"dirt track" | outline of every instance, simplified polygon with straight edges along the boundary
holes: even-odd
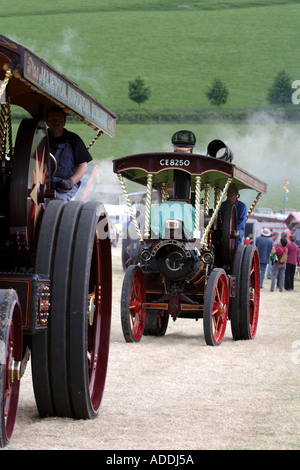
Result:
[[[22,380],[17,419],[11,442],[6,450],[25,449],[87,450],[144,449],[156,450],[167,449],[300,449],[300,395],[299,391],[300,353],[300,282],[298,279],[294,292],[269,292],[270,281],[266,281],[262,292],[259,325],[255,340],[233,342],[229,322],[225,338],[219,347],[206,346],[203,335],[202,321],[186,320],[170,321],[166,336],[161,338],[145,337],[137,344],[126,344],[123,339],[119,316],[120,294],[123,275],[119,248],[113,248],[113,311],[110,356],[105,393],[98,418],[92,421],[74,421],[70,419],[52,418],[42,419],[38,417],[33,392],[29,365]]]

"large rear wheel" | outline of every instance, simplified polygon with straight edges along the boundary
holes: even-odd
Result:
[[[106,216],[101,204],[93,202],[83,203],[79,201],[71,201],[61,207],[61,217],[56,218],[53,210],[48,219],[58,223],[51,243],[45,239],[41,241],[40,253],[45,253],[49,245],[51,249],[46,266],[39,265],[37,269],[50,270],[51,288],[51,298],[50,313],[47,332],[37,332],[32,347],[33,377],[35,395],[40,416],[66,416],[81,419],[96,417],[102,398],[107,368],[111,317],[111,255]],[[44,392],[45,388],[47,392],[46,399]]]
[[[250,245],[246,247],[243,259],[241,275],[241,304],[240,327],[241,339],[253,339],[255,336],[257,328],[259,312],[260,294],[260,267],[259,256],[257,248]]]

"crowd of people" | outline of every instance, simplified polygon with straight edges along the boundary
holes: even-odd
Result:
[[[260,236],[257,237],[255,242],[260,256],[260,287],[263,288],[266,270],[267,272],[267,276],[271,281],[270,291],[273,292],[277,286],[280,292],[284,291],[290,291],[294,290],[294,282],[296,270],[300,265],[300,261],[299,246],[296,242],[297,238],[294,230],[285,231],[280,234],[277,232],[272,232],[267,228],[263,228]]]

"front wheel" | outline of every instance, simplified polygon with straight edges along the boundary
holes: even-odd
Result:
[[[19,305],[17,293],[11,289],[0,290],[0,345],[1,349],[0,366],[0,444],[3,448],[9,441],[13,432],[16,416],[19,396],[22,353],[22,318],[20,305]]]
[[[144,277],[142,271],[138,265],[130,265],[125,273],[123,282],[121,300],[121,321],[124,338],[126,342],[139,342],[143,334],[145,323],[146,309],[142,307],[146,300],[146,293]]]
[[[212,270],[207,283],[204,301],[203,320],[204,334],[206,342],[209,345],[215,346],[221,343],[225,333],[228,315],[229,299],[228,283],[226,274],[224,270],[219,268],[216,268]]]

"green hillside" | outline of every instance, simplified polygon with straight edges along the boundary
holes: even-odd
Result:
[[[220,77],[229,88],[229,100],[223,108],[236,112],[246,109],[256,111],[261,107],[262,112],[243,124],[228,126],[225,121],[215,124],[186,123],[183,119],[179,124],[122,124],[122,119],[117,125],[117,137],[113,140],[104,135],[92,150],[94,160],[110,160],[129,153],[169,149],[171,134],[180,128],[188,127],[197,135],[199,151],[203,151],[212,138],[221,138],[233,149],[235,156],[234,162],[269,183],[268,194],[260,204],[264,206],[271,205],[277,210],[286,205],[300,209],[299,158],[300,139],[297,124],[278,124],[275,119],[265,115],[267,91],[278,72],[283,69],[295,80],[300,80],[299,44],[300,2],[284,0],[236,0],[221,2],[210,0],[195,1],[185,4],[172,0],[62,0],[42,1],[32,0],[15,0],[1,3],[0,28],[1,33],[26,46],[67,76],[109,108],[118,114],[137,109],[137,105],[128,99],[128,81],[140,75],[152,89],[151,97],[142,107],[158,115],[165,109],[185,116],[188,110],[215,110],[206,99],[205,92],[215,77]],[[94,136],[86,126],[70,122],[67,126],[81,134],[87,144]],[[285,192],[283,187],[287,178],[289,182],[288,202],[284,204]]]
[[[229,89],[229,98],[226,106],[232,108],[266,104],[266,92],[278,71],[285,69],[294,80],[300,79],[300,67],[298,41],[299,37],[300,9],[299,1],[265,0],[216,2],[211,0],[197,1],[185,5],[175,0],[87,0],[83,2],[76,0],[42,2],[35,0],[15,0],[11,2],[1,2],[0,31],[4,34],[27,46],[90,92],[104,101],[109,108],[119,111],[137,106],[128,99],[128,82],[140,74],[151,87],[152,93],[150,100],[144,105],[149,109],[210,107],[204,92],[215,77],[221,77]]]

